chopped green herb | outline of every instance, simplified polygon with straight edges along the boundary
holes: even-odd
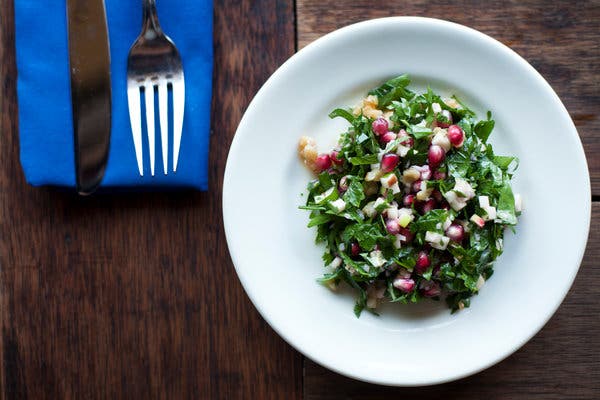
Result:
[[[332,118],[343,117],[349,124],[347,131],[340,133],[337,149],[339,160],[327,167],[307,185],[306,204],[299,207],[310,212],[308,226],[316,229],[316,242],[326,245],[322,260],[328,272],[317,281],[332,287],[344,281],[358,293],[354,310],[357,318],[365,308],[372,313],[381,294],[390,301],[405,304],[418,302],[427,298],[444,299],[453,312],[470,306],[472,296],[479,293],[481,285],[493,275],[493,263],[503,252],[503,238],[506,227],[513,229],[521,212],[516,209],[511,180],[519,161],[515,156],[496,155],[488,140],[496,124],[489,111],[483,121],[458,98],[444,99],[430,88],[424,93],[415,93],[408,88],[411,79],[406,75],[401,75],[370,91],[369,95],[376,96],[378,112],[354,114],[351,109],[337,108],[328,115]],[[442,162],[434,167],[428,165],[428,154],[434,135],[447,136]],[[447,127],[452,124],[452,132],[458,132],[458,139],[450,137]],[[414,167],[419,171],[416,177],[406,170]],[[415,179],[425,181],[426,185],[415,185]],[[396,154],[381,161],[383,154]],[[373,116],[382,115],[376,123]]]

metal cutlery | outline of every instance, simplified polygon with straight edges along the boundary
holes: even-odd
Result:
[[[110,56],[105,8],[103,0],[67,0],[69,54],[75,153],[76,175],[76,187],[79,194],[86,195],[93,193],[100,184],[104,174],[109,152],[111,121],[111,101]]]
[[[130,50],[127,71],[127,90],[130,120],[135,151],[140,176],[144,176],[142,141],[142,130],[141,97],[143,96],[145,104],[145,116],[147,132],[151,175],[154,176],[155,154],[155,113],[154,98],[156,89],[158,100],[159,123],[164,174],[168,174],[168,131],[168,92],[170,87],[172,92],[173,122],[173,142],[172,163],[173,173],[177,170],[183,123],[185,94],[184,75],[181,59],[178,51],[171,39],[165,35],[160,26],[156,10],[156,0],[143,0],[143,24],[142,31]]]

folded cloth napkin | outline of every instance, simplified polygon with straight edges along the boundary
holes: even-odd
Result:
[[[147,141],[144,137],[144,177],[139,176],[129,120],[126,87],[126,74],[128,51],[141,30],[142,9],[140,0],[105,0],[111,53],[112,109],[112,127],[109,159],[101,187],[109,190],[135,187],[156,188],[193,188],[206,191],[208,182],[209,127],[212,73],[212,0],[168,0],[156,2],[162,30],[174,41],[180,52],[184,68],[186,92],[184,124],[177,173],[170,171],[168,175],[163,175],[159,132],[156,139],[155,177],[150,176]],[[65,0],[49,0],[42,3],[38,0],[15,0],[16,47],[18,76],[17,87],[19,111],[21,162],[27,181],[34,186],[45,185],[75,187],[74,150]],[[169,162],[172,162],[172,141],[171,137]]]

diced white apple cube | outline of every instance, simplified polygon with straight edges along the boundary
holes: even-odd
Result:
[[[443,148],[446,152],[450,150],[452,147],[452,145],[447,135],[447,131],[448,130],[437,127],[433,130],[434,135],[432,139],[432,145],[437,145]]]
[[[401,244],[403,240],[406,240],[406,237],[402,235],[398,234],[395,235],[395,239],[393,243],[394,248],[399,249],[400,249],[402,245]]]
[[[484,209],[490,206],[489,199],[489,197],[487,196],[479,196],[478,198],[480,207]]]
[[[398,210],[397,206],[391,206],[385,210],[386,215],[388,219],[397,219],[399,210]]]
[[[330,197],[335,189],[335,187],[332,187],[330,188],[324,192],[314,197],[315,203],[320,204]]]
[[[428,200],[433,192],[433,188],[427,188],[420,190],[416,195],[416,199],[420,201],[424,201]],[[423,184],[426,184],[425,180],[421,186],[425,186]]]
[[[375,201],[370,201],[372,202],[369,202],[363,207],[362,212],[369,218],[373,218],[377,213],[376,209],[375,208]]]
[[[411,184],[416,181],[420,178],[420,171],[413,167],[412,167],[405,169],[403,172],[402,182],[406,184]]]
[[[459,197],[454,191],[450,191],[443,194],[446,199],[451,207],[456,211],[459,211],[466,206],[467,202],[466,198]]]
[[[485,280],[482,275],[479,275],[479,277],[476,283],[476,287],[478,291],[479,291],[484,284],[485,282]]]
[[[523,208],[523,204],[522,197],[519,193],[517,193],[514,195],[515,205],[515,211],[518,212],[522,212]]]
[[[385,199],[383,197],[379,197],[375,200],[374,204],[374,208],[377,210],[382,209],[382,208],[386,203]]]
[[[329,203],[332,208],[335,212],[340,213],[344,211],[346,207],[346,203],[345,201],[341,199],[338,199]]]
[[[450,205],[454,210],[458,211],[465,207],[468,201],[473,198],[475,194],[471,185],[465,180],[460,178],[456,178],[455,186],[452,190],[445,193],[443,195],[447,200]]]
[[[427,231],[425,236],[425,240],[428,242],[435,242],[440,240],[443,235],[440,234],[440,233],[429,231]]]
[[[333,260],[328,266],[330,268],[333,270],[334,270],[341,266],[342,262],[342,259],[338,256],[336,256]]]
[[[370,182],[379,180],[384,173],[379,168],[375,168],[368,172],[367,173],[365,176],[365,181]]]
[[[432,111],[437,114],[438,112],[439,114],[442,110],[442,109],[439,103],[435,102],[437,103],[432,103]]]
[[[475,214],[471,216],[470,220],[476,225],[481,228],[483,228],[485,224],[485,220],[483,218],[476,214]]]
[[[412,215],[412,209],[403,208],[399,210],[398,218],[398,222],[399,224],[402,228],[406,228],[414,219],[414,215]]]
[[[452,218],[448,217],[449,218],[446,218],[444,222],[442,227],[444,231],[453,223]]]
[[[371,264],[372,265],[377,268],[379,268],[383,266],[387,261],[383,256],[383,253],[379,250],[374,250],[369,253],[368,259]]]
[[[475,193],[471,185],[465,180],[461,178],[456,178],[456,181],[455,186],[453,190],[456,192],[461,193],[461,197],[464,197],[470,200],[471,199],[475,196]]]
[[[398,181],[398,180],[397,176],[393,173],[388,173],[380,178],[380,183],[383,185],[381,186],[387,189],[392,187],[393,185],[397,185]]]
[[[492,206],[490,206],[483,209],[486,211],[486,216],[483,218],[486,220],[495,220],[497,216],[496,208]]]
[[[401,144],[397,145],[396,154],[400,156],[400,157],[404,157],[407,155],[411,148],[403,145]]]
[[[448,106],[456,109],[460,108],[460,103],[458,103],[455,99],[451,98],[445,98],[447,99],[443,99],[444,103]]]
[[[444,250],[446,249],[449,243],[450,239],[447,237],[436,232],[428,231],[427,231],[425,235],[425,240],[429,243],[431,247],[436,248],[434,249]]]

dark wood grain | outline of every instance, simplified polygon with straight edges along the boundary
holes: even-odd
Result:
[[[300,399],[302,395],[302,357],[278,337],[259,316],[242,289],[229,258],[222,227],[221,198],[222,179],[228,148],[245,107],[265,79],[294,51],[293,3],[289,1],[215,2],[215,63],[209,193],[143,194],[81,198],[71,194],[26,186],[19,166],[13,7],[12,0],[0,0],[0,74],[2,81],[0,133],[0,368],[1,399],[167,398],[172,399]]]
[[[295,28],[299,47],[338,27],[369,18],[392,15],[423,15],[448,19],[474,27],[503,41],[529,60],[553,86],[571,113],[584,143],[590,167],[594,194],[600,196],[600,120],[598,112],[600,104],[600,1],[565,2],[397,1],[366,1],[296,0],[270,1],[237,2],[230,0],[215,2],[215,62],[209,193],[103,196],[86,199],[46,189],[32,189],[25,184],[18,162],[18,125],[15,83],[13,1],[0,0],[0,200],[0,399],[48,398],[301,399],[333,399],[378,399],[396,395],[426,399],[449,398],[600,399],[599,286],[600,231],[594,223],[583,267],[565,303],[540,334],[514,355],[483,373],[451,384],[421,389],[397,389],[370,385],[344,378],[307,360],[303,385],[302,357],[282,341],[258,315],[241,288],[228,256],[221,220],[222,177],[228,148],[243,111],[264,80],[293,52]],[[594,204],[594,222],[600,222],[600,205]]]
[[[569,111],[583,142],[590,168],[593,194],[600,197],[600,74],[600,2],[596,0],[588,1],[551,1],[535,0],[483,1],[479,0],[459,1],[436,0],[384,1],[360,0],[341,2],[317,0],[297,0],[298,44],[302,47],[324,34],[346,25],[373,18],[400,15],[426,16],[445,19],[467,25],[491,36],[511,47],[533,65],[553,87]]]
[[[594,203],[592,223],[588,246],[583,262],[575,282],[561,307],[540,333],[512,356],[485,371],[471,377],[447,384],[420,388],[394,388],[367,384],[338,375],[310,361],[306,361],[304,386],[305,400],[328,400],[339,399],[356,400],[367,399],[371,400],[399,398],[426,400],[448,399],[475,400],[485,399],[489,400],[502,399],[521,400],[539,399],[550,400],[581,399],[596,400],[600,398],[600,320],[600,264],[600,203]],[[432,362],[433,370],[436,364]]]

